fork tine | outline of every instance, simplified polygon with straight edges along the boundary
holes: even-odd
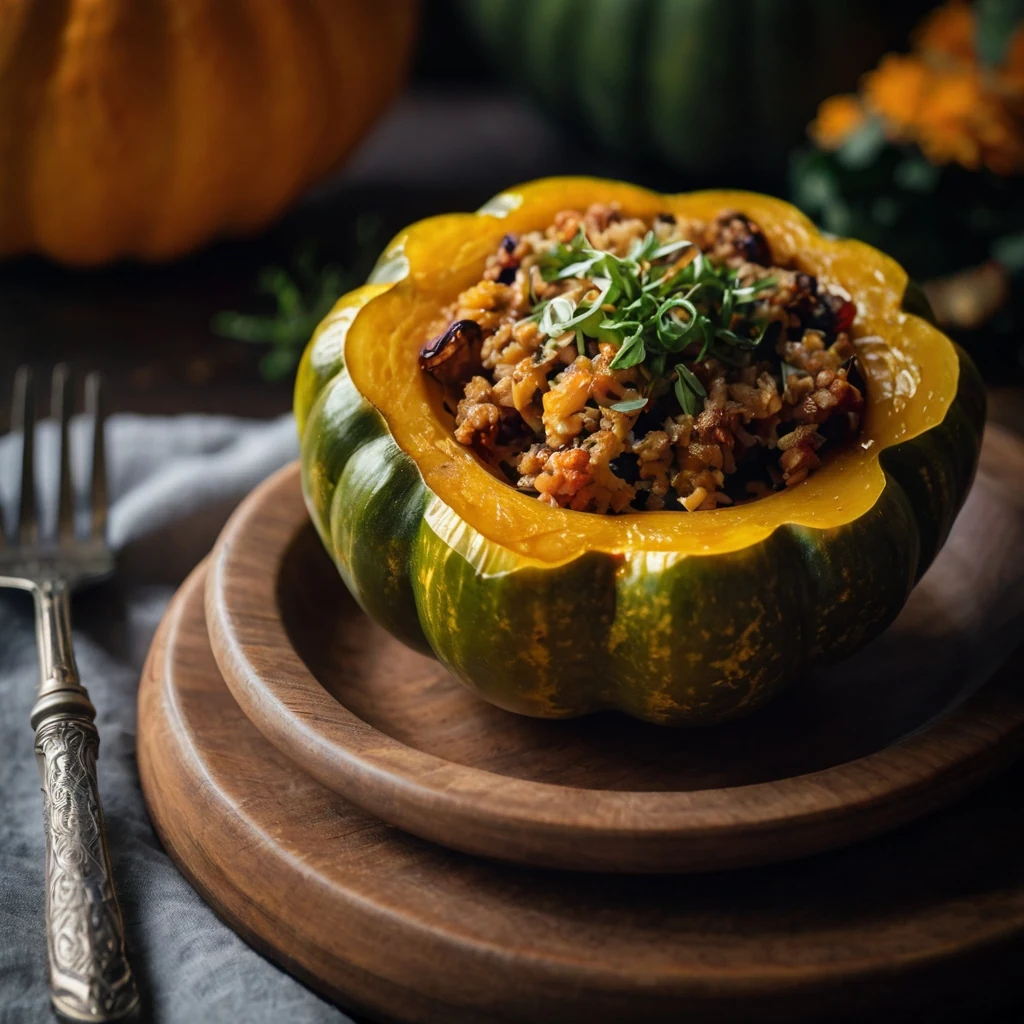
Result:
[[[74,502],[71,476],[69,442],[69,424],[71,413],[71,376],[67,364],[60,364],[53,370],[52,382],[51,415],[58,417],[59,427],[59,485],[57,530],[59,542],[63,544],[74,540]]]
[[[36,500],[34,470],[35,412],[32,371],[28,366],[21,366],[16,374],[12,425],[15,431],[21,431],[23,440],[20,496],[17,535],[19,543],[25,545],[34,543],[38,533],[36,517]]]
[[[105,539],[107,518],[108,502],[105,455],[105,411],[101,376],[97,373],[90,373],[86,380],[86,411],[92,419],[92,460],[90,494],[92,516],[91,523],[91,534],[93,538],[101,541]]]

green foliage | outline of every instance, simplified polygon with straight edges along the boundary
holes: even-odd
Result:
[[[996,67],[1003,61],[1009,41],[1015,29],[1024,19],[1024,0],[975,0],[974,8],[976,17],[975,46],[980,61],[987,67]]]
[[[339,296],[357,285],[367,274],[377,253],[383,244],[381,219],[373,214],[362,214],[356,221],[354,228],[356,254],[348,268],[318,262],[316,242],[306,241],[296,251],[289,268],[270,266],[262,268],[257,275],[255,292],[274,300],[275,312],[264,314],[225,311],[215,314],[211,321],[211,331],[223,337],[269,347],[258,363],[261,375],[269,381],[284,380],[295,370],[303,349],[319,323],[330,310]]]
[[[952,273],[994,257],[1006,238],[1024,233],[1024,190],[1019,179],[998,177],[986,171],[969,171],[955,164],[939,167],[929,163],[914,145],[887,142],[872,147],[870,159],[863,159],[864,144],[857,133],[837,153],[808,148],[795,155],[791,175],[793,201],[830,233],[862,239],[895,257],[917,279],[924,280]],[[862,129],[874,137],[871,126]]]
[[[986,171],[970,171],[956,164],[937,166],[929,162],[915,145],[883,141],[880,146],[870,124],[866,141],[854,137],[835,153],[808,148],[796,154],[790,171],[793,201],[830,233],[862,239],[894,257],[918,282],[946,277],[994,259],[1010,273],[1011,294],[1009,303],[984,326],[955,334],[989,373],[1005,372],[1008,362],[1024,367],[1024,348],[1020,343],[1020,325],[1024,310],[1024,178],[1000,177]],[[866,149],[871,151],[871,159],[863,159]]]
[[[1018,275],[1024,273],[1024,231],[1018,233],[1005,235],[998,239],[993,245],[992,253],[994,258],[1000,262],[1011,274]]]

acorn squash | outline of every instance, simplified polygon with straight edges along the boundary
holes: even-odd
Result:
[[[839,658],[857,650],[892,621],[949,533],[976,469],[985,409],[984,389],[969,358],[903,299],[917,300],[900,265],[861,242],[826,238],[792,205],[753,193],[718,192],[660,195],[630,185],[597,179],[555,178],[520,186],[496,197],[476,213],[435,217],[413,225],[393,239],[368,283],[343,297],[316,331],[300,366],[295,397],[305,496],[314,524],[345,581],[366,612],[405,643],[433,654],[459,679],[498,706],[536,717],[568,717],[610,707],[654,723],[711,724],[755,709],[816,661]],[[425,327],[457,293],[475,281],[503,234],[543,227],[564,207],[584,208],[594,200],[619,201],[626,211],[646,218],[661,210],[707,219],[726,207],[742,210],[762,226],[776,256],[839,281],[857,302],[858,361],[867,387],[867,414],[857,443],[832,455],[817,472],[796,487],[747,504],[693,513],[665,511],[603,516],[549,507],[497,479],[472,450],[455,442],[440,387],[417,368]]]
[[[156,260],[176,256],[218,235],[248,233],[264,226],[304,189],[337,166],[398,91],[406,69],[417,22],[418,0],[232,0],[175,0],[169,4],[140,0],[4,0],[0,5],[0,257],[34,251],[71,264],[96,264],[122,257]]]

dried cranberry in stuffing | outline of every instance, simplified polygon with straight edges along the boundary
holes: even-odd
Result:
[[[497,443],[503,445],[509,445],[523,442],[529,436],[524,422],[520,416],[513,410],[503,408],[496,439]]]
[[[840,295],[825,291],[810,299],[804,299],[796,304],[792,310],[798,318],[802,329],[809,329],[822,332],[826,337],[833,338],[839,331],[848,330],[856,315],[856,308],[854,304]]]
[[[856,316],[856,307],[853,302],[848,300],[843,302],[834,315],[835,321],[835,328],[837,332],[848,330],[852,324]]]
[[[615,475],[629,484],[635,484],[639,477],[639,457],[633,453],[625,452],[609,462],[610,466]]]
[[[733,213],[722,216],[719,221],[722,238],[726,242],[748,262],[767,266],[771,264],[771,251],[767,240],[760,228],[745,215],[741,213]]]
[[[818,285],[817,278],[813,275],[805,273],[799,273],[796,277],[796,290],[799,294],[806,295],[817,295],[818,291]]]
[[[782,323],[776,320],[769,323],[765,329],[760,344],[760,349],[762,352],[769,351],[773,351],[782,333]]]
[[[744,256],[749,262],[766,266],[772,262],[766,238],[758,231],[753,233],[743,240],[742,246]]]
[[[504,285],[513,284],[520,261],[514,254],[518,244],[518,237],[511,234],[505,234],[499,247],[497,262],[500,269],[496,278],[497,282]]]
[[[640,413],[633,426],[633,435],[638,440],[642,439],[650,430],[660,430],[668,414],[658,401],[650,404]]]

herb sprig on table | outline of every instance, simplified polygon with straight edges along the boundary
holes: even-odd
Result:
[[[617,345],[618,351],[610,365],[613,370],[643,365],[651,378],[652,388],[670,380],[683,411],[695,416],[706,390],[682,359],[698,362],[711,356],[731,365],[741,361],[745,353],[754,351],[764,336],[766,324],[747,315],[761,292],[775,284],[771,277],[742,288],[738,283],[736,270],[711,264],[695,244],[685,239],[661,244],[652,230],[634,242],[624,257],[592,247],[582,226],[570,242],[560,244],[540,259],[541,276],[548,282],[578,278],[590,279],[597,294],[577,302],[564,294],[536,304],[532,311],[542,333],[553,338],[575,330],[578,339],[591,338]],[[622,412],[636,411],[648,403],[646,397],[616,403],[610,407]]]
[[[302,352],[317,326],[341,295],[364,280],[385,240],[382,218],[371,211],[358,215],[353,226],[353,255],[347,267],[319,261],[316,243],[309,239],[298,248],[289,267],[267,266],[260,269],[255,285],[255,291],[273,300],[276,309],[271,313],[248,313],[225,311],[214,314],[210,329],[219,336],[268,347],[259,364],[260,374],[270,382],[287,379],[297,366]]]

